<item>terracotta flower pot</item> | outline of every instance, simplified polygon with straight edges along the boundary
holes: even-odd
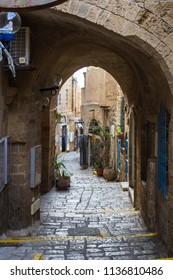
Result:
[[[117,138],[122,139],[124,138],[124,134],[117,134]]]
[[[103,176],[103,168],[96,168],[95,171],[96,169],[97,176]]]
[[[113,179],[116,177],[116,173],[114,169],[110,168],[104,168],[103,173],[103,177],[109,181],[115,180]]]
[[[68,176],[64,176],[60,177],[57,177],[56,180],[56,188],[59,190],[65,190],[69,188],[70,186],[70,177]]]

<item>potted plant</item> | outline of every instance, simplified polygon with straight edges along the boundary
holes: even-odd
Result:
[[[122,139],[124,136],[123,132],[121,131],[121,127],[118,125],[116,128],[116,134],[118,138]]]
[[[73,174],[69,172],[65,166],[64,162],[62,161],[57,161],[57,157],[55,160],[55,178],[56,188],[59,190],[64,190],[69,188],[70,186],[70,178],[72,175]]]
[[[114,169],[110,166],[106,167],[103,169],[103,176],[106,180],[111,181],[115,179],[116,175],[116,173]]]
[[[61,115],[61,114],[56,112],[56,124],[61,123],[61,122],[63,115]]]
[[[103,168],[103,167],[108,165],[109,164],[110,142],[110,137],[111,135],[107,126],[98,125],[96,126],[95,126],[90,129],[90,133],[92,133],[92,139],[96,139],[92,145],[92,150],[93,158],[94,168]]]
[[[103,165],[101,161],[96,162],[94,164],[94,168],[97,174],[97,176],[103,176]]]

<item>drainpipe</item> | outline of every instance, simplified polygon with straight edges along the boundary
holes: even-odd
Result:
[[[9,69],[10,69],[14,78],[16,77],[16,73],[14,63],[11,55],[2,43],[0,40],[0,50],[1,48],[7,58],[8,62]]]

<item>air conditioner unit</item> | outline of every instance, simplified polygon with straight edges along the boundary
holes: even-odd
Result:
[[[14,40],[11,41],[10,46],[10,50],[9,50],[14,62],[14,64],[18,66],[23,65],[29,65],[30,59],[30,32],[29,27],[22,27],[15,35],[15,36]]]

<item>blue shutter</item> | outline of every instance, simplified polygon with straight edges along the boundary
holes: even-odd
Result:
[[[167,187],[168,159],[168,130],[169,116],[167,111],[161,104],[160,109],[160,111],[158,115],[158,186],[160,190],[164,197],[166,197],[167,191]]]
[[[126,146],[125,144],[126,150],[126,181],[128,181],[128,138],[126,134]]]
[[[121,107],[120,118],[120,122],[121,130],[124,134],[124,97],[125,96],[121,97]]]
[[[117,141],[118,150],[117,157],[117,167],[119,172],[121,169],[121,163],[120,165],[121,161],[120,163],[121,151],[121,139],[118,138]]]

